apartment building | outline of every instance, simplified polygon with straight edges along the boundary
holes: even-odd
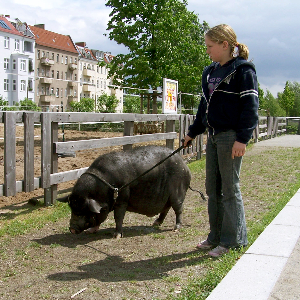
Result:
[[[115,89],[110,86],[112,80],[108,76],[108,65],[113,57],[110,53],[106,53],[102,51],[87,48],[86,43],[84,42],[79,42],[74,44],[79,54],[79,69],[78,74],[80,83],[79,88],[80,98],[91,98],[96,100],[100,95],[104,94],[111,95],[115,95],[119,101],[116,111],[121,113],[123,109],[123,91],[119,89]],[[105,61],[106,66],[100,66],[99,63]]]
[[[26,98],[33,100],[34,98],[34,90],[35,80],[34,67],[35,65],[34,60],[35,38],[29,27],[18,19],[10,19],[10,16],[6,16],[0,15],[0,95],[11,106],[15,105]]]
[[[64,110],[68,109],[70,101],[78,101],[79,97],[78,88],[79,84],[78,77],[78,53],[70,36],[56,33],[46,30],[44,24],[37,24],[39,25],[29,26],[35,37],[35,72],[36,76],[35,93],[35,102],[45,110],[54,106],[63,106]]]

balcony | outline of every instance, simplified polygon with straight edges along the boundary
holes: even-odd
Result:
[[[77,86],[77,82],[75,81],[68,81],[68,85],[69,87],[73,87]]]
[[[41,102],[46,103],[50,103],[50,104],[55,102],[55,95],[40,95],[40,98]]]
[[[50,66],[54,65],[54,60],[50,59],[46,57],[42,57],[40,60],[40,62],[41,64],[46,66]]]
[[[77,97],[78,96],[70,95],[68,97],[68,102],[77,101],[78,100]]]
[[[43,84],[52,84],[53,80],[53,78],[41,77],[40,79],[40,83]]]
[[[93,70],[85,69],[83,69],[83,76],[91,77],[93,74]]]
[[[77,69],[77,64],[71,63],[69,63],[69,69],[72,71]]]
[[[86,92],[91,92],[95,91],[95,85],[84,83],[83,84],[83,91]]]

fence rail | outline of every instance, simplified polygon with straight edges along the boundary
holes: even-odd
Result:
[[[4,123],[4,175],[3,184],[0,184],[0,196],[14,196],[20,192],[30,192],[39,188],[44,188],[44,195],[45,205],[51,205],[56,201],[57,193],[57,184],[77,179],[85,172],[88,167],[62,172],[58,172],[58,158],[60,154],[73,152],[81,150],[92,149],[115,146],[123,146],[124,150],[130,149],[136,143],[165,140],[167,147],[173,150],[175,147],[175,140],[179,139],[179,147],[181,143],[180,140],[184,137],[188,130],[189,125],[193,123],[195,116],[191,115],[133,114],[86,113],[66,112],[26,112],[22,111],[14,112],[9,111],[5,112],[0,112],[0,123]],[[87,122],[124,122],[123,137],[106,138],[86,140],[62,142],[58,142],[58,132],[59,124],[82,123]],[[261,117],[258,125],[253,134],[255,143],[262,138],[270,138],[286,131],[286,118],[269,118]],[[20,122],[24,127],[24,175],[23,180],[16,180],[16,127]],[[34,177],[34,126],[39,123],[41,127],[41,173],[39,177]],[[134,135],[134,125],[138,122],[150,122],[165,123],[164,133],[158,133],[138,135]],[[197,158],[200,158],[205,146],[203,143],[203,135],[199,135],[193,142],[190,148],[182,150],[181,154],[197,153]],[[175,129],[175,121],[179,124],[177,133]]]

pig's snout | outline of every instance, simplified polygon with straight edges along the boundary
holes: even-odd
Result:
[[[69,229],[72,234],[78,234],[82,232],[80,231],[75,229],[70,227]]]

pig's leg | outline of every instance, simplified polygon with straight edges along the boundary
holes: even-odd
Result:
[[[183,205],[183,201],[179,201],[181,200],[177,198],[175,202],[174,200],[172,203],[172,207],[175,213],[176,217],[176,223],[174,229],[174,231],[178,231],[181,227],[182,225],[182,221]]]
[[[122,226],[126,211],[127,207],[127,204],[125,203],[121,204],[118,204],[114,209],[114,217],[116,225],[116,230],[114,234],[114,238],[120,238],[124,235],[123,234]]]
[[[153,226],[160,226],[163,222],[169,211],[171,207],[169,203],[164,207],[164,208],[157,219],[154,221]]]

